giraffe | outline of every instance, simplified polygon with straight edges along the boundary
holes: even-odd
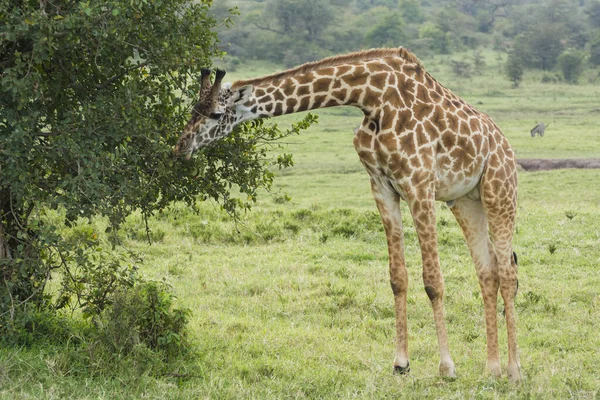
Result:
[[[354,147],[370,178],[372,192],[383,223],[388,245],[390,281],[394,299],[396,334],[394,372],[402,374],[409,372],[407,321],[408,274],[405,260],[400,200],[406,201],[413,219],[421,250],[423,285],[432,307],[440,355],[439,372],[442,376],[456,377],[455,367],[449,351],[443,304],[444,290],[437,245],[435,201],[446,201],[461,227],[473,260],[483,298],[487,340],[487,370],[495,377],[501,377],[497,330],[497,298],[499,292],[504,301],[508,343],[508,363],[506,369],[509,381],[521,380],[520,363],[518,359],[514,299],[517,287],[517,264],[512,248],[517,196],[517,173],[515,155],[505,136],[489,116],[475,109],[439,83],[427,72],[414,54],[401,47],[390,49],[373,49],[328,58],[270,75],[221,85],[223,72],[218,72],[210,96],[203,84],[199,101],[175,148],[176,155],[190,157],[193,152],[226,135],[240,122],[256,118],[271,117],[319,108],[345,105],[358,107],[364,114],[362,124],[355,130]]]

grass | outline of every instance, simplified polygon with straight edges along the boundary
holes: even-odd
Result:
[[[444,204],[438,207],[440,255],[446,286],[446,310],[450,344],[459,377],[455,381],[437,377],[438,352],[431,307],[422,287],[419,248],[407,207],[403,205],[410,286],[408,299],[409,347],[412,371],[409,376],[392,376],[394,337],[393,297],[389,287],[385,238],[370,193],[368,179],[352,147],[352,131],[360,122],[360,113],[348,108],[319,110],[320,122],[303,135],[288,140],[287,151],[294,153],[296,167],[278,173],[275,194],[264,194],[255,208],[236,225],[212,203],[202,204],[197,215],[177,204],[152,220],[154,245],[148,246],[141,217],[133,215],[124,228],[127,246],[143,255],[145,274],[170,281],[179,297],[179,305],[193,309],[190,331],[198,356],[180,367],[189,374],[157,376],[125,364],[93,374],[69,366],[69,346],[0,349],[0,398],[156,398],[520,398],[598,398],[600,390],[596,367],[600,364],[600,274],[600,170],[566,170],[520,173],[518,222],[514,245],[519,256],[518,337],[525,381],[516,386],[485,375],[485,333],[481,296],[468,252],[456,222]],[[600,157],[599,111],[600,85],[539,84],[539,76],[528,75],[521,88],[513,89],[500,72],[494,57],[489,57],[486,75],[464,80],[451,76],[445,58],[424,62],[437,79],[496,119],[521,157],[572,158]],[[544,138],[530,138],[529,131],[539,119],[551,123]],[[506,364],[506,335],[504,321],[499,318],[501,357]],[[299,117],[286,116],[273,121],[283,126]],[[263,65],[255,75],[269,72]]]

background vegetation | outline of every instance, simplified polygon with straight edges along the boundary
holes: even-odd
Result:
[[[465,0],[446,1],[438,0],[356,0],[350,1],[328,0],[265,0],[245,1],[225,0],[214,5],[213,12],[222,18],[234,9],[240,13],[233,28],[218,29],[222,49],[227,52],[230,68],[248,59],[266,60],[288,66],[321,58],[334,53],[341,53],[369,47],[406,46],[421,57],[470,51],[474,52],[466,59],[478,69],[477,60],[482,49],[513,53],[508,73],[514,82],[515,64],[526,68],[558,72],[558,79],[575,83],[584,68],[596,68],[600,63],[600,2],[596,0],[493,0],[487,1]],[[468,68],[461,71],[466,74],[470,72]]]
[[[520,196],[515,246],[520,262],[520,290],[517,299],[519,341],[525,381],[517,387],[485,376],[485,330],[478,284],[461,232],[448,209],[439,205],[440,255],[448,293],[446,309],[451,348],[460,378],[448,381],[437,377],[437,345],[428,298],[422,289],[418,243],[407,208],[403,207],[409,275],[409,349],[413,368],[409,377],[392,376],[394,322],[385,240],[366,176],[352,147],[352,131],[362,120],[357,109],[339,108],[318,111],[319,123],[300,135],[288,135],[269,124],[289,126],[306,116],[288,116],[239,131],[212,152],[194,158],[194,169],[166,158],[187,115],[187,100],[178,104],[180,90],[192,97],[196,88],[182,79],[183,88],[165,86],[158,71],[150,80],[142,74],[124,77],[122,88],[143,88],[137,102],[120,102],[120,85],[101,95],[111,99],[95,113],[83,115],[65,137],[46,137],[47,125],[2,124],[2,187],[28,187],[35,196],[34,234],[26,231],[23,242],[68,250],[69,260],[50,263],[49,252],[34,253],[43,258],[29,264],[40,268],[45,294],[35,306],[14,308],[20,315],[5,314],[0,347],[0,398],[524,398],[595,398],[600,391],[597,376],[600,318],[598,266],[600,262],[600,196],[597,170],[566,170],[520,174]],[[344,10],[342,2],[318,2],[330,9],[327,30],[308,28],[298,18],[288,21],[292,37],[278,36],[290,46],[305,46],[289,53],[300,61],[313,50],[315,58],[339,51],[318,38],[314,46],[306,37],[324,38],[334,27],[349,34],[336,42],[340,47],[356,35],[355,49],[376,45],[365,41],[384,36],[386,29],[367,35],[380,20],[397,18],[403,23],[391,29],[392,45],[409,45],[438,80],[490,116],[500,125],[520,157],[579,158],[600,157],[598,68],[593,60],[595,28],[590,23],[594,2],[569,2],[578,26],[590,40],[575,48],[563,36],[555,64],[545,70],[519,57],[518,37],[498,30],[542,12],[547,2],[507,4],[511,17],[496,16],[489,31],[470,28],[485,14],[479,1],[472,17],[462,12],[464,3],[415,2],[415,20],[402,11],[410,2],[356,1]],[[232,79],[263,75],[286,66],[283,59],[268,58],[278,34],[255,26],[248,14],[275,11],[276,2],[215,2],[203,22],[214,21],[222,42],[206,41],[229,52],[221,63],[238,69],[227,76]],[[48,186],[54,181],[9,179],[7,163],[13,160],[45,176],[64,176],[78,185]],[[83,183],[93,183],[118,199],[131,199],[116,229],[108,196],[85,202]],[[3,80],[4,88],[28,84],[52,82],[41,64],[19,64],[20,79]],[[132,185],[134,177],[163,176],[158,198],[133,196],[155,186]],[[453,32],[463,29],[477,39],[473,47],[449,33],[446,40],[427,40],[427,35],[440,35],[443,20]],[[251,183],[240,193],[235,181],[250,166],[271,191]],[[186,201],[160,201],[172,185],[198,203],[191,209]],[[2,96],[3,114],[38,97]],[[174,114],[149,100],[146,91],[159,93],[178,107]],[[567,80],[563,66],[572,65],[570,53],[581,58],[579,79]],[[111,169],[84,168],[84,180],[72,171],[89,156]],[[517,88],[506,70],[512,55],[523,71]],[[532,139],[528,131],[539,121],[552,122],[544,137]],[[222,204],[253,205],[234,221]],[[83,134],[94,128],[114,139],[109,147]],[[245,50],[248,35],[260,35],[250,42],[263,47],[243,55],[232,50],[236,45]],[[233,5],[242,12],[231,29],[222,22]],[[257,24],[277,31],[276,19],[261,17]],[[83,201],[86,218],[72,217],[69,206],[78,212],[78,201]],[[59,170],[29,161],[50,157]],[[283,149],[269,150],[264,144],[277,136]],[[338,22],[373,14],[363,25]],[[505,361],[506,329],[500,322],[501,351]],[[205,194],[210,182],[218,182],[219,197]],[[111,112],[113,104],[124,105],[126,120]],[[24,18],[21,24],[4,24],[32,35]],[[24,104],[20,116],[47,106]],[[213,169],[232,177],[218,181],[207,172]],[[57,242],[40,242],[49,227]],[[136,22],[125,19],[112,27],[118,31]],[[198,49],[196,69],[210,53]],[[278,169],[292,160],[281,152],[294,154],[294,168]],[[307,127],[307,121],[289,129],[294,134]],[[175,50],[173,63],[189,59]],[[495,47],[494,37],[502,37],[507,46]],[[58,83],[47,93],[62,95]],[[86,8],[73,13],[83,22]],[[257,163],[245,163],[246,150]],[[67,103],[75,110],[87,102]],[[20,146],[17,137],[36,146]],[[183,40],[176,33],[166,42]],[[272,43],[259,38],[274,34]],[[3,305],[11,311],[10,295]],[[111,16],[100,8],[95,15]],[[146,202],[155,212],[144,212]],[[27,154],[12,157],[16,149]],[[118,52],[107,44],[106,53]],[[116,73],[106,69],[107,80]],[[116,287],[104,298],[106,288]]]

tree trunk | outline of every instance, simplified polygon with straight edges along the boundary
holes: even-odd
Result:
[[[0,222],[0,260],[9,259],[13,258],[11,256],[9,244],[7,239],[5,238],[4,229],[1,219]]]

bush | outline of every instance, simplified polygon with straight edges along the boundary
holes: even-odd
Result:
[[[582,53],[578,51],[568,51],[563,53],[559,56],[557,61],[559,69],[561,70],[566,81],[570,83],[576,83],[579,77],[583,71],[584,63],[584,57]]]
[[[174,295],[168,285],[164,282],[157,282],[150,281],[137,283],[131,290],[121,289],[113,293],[111,305],[92,320],[97,328],[97,334],[103,344],[114,353],[127,355],[137,346],[142,344],[154,351],[161,351],[168,355],[179,353],[187,347],[185,328],[190,316],[190,310],[173,308]]]

